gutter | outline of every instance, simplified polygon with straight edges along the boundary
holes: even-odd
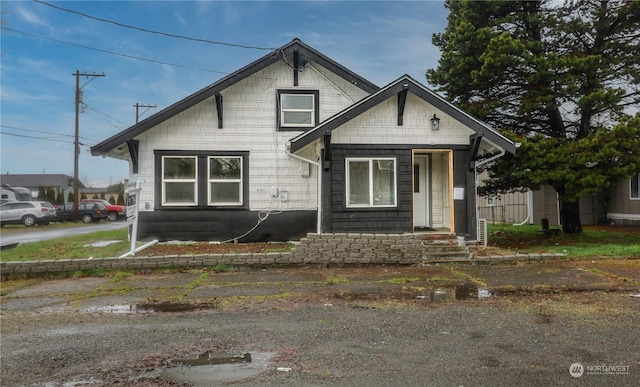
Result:
[[[298,155],[294,154],[290,152],[291,146],[291,142],[287,142],[285,145],[285,151],[288,156],[313,165],[317,167],[317,229],[317,233],[321,235],[321,226],[322,212],[321,205],[322,183],[322,179],[321,164],[314,160],[304,158]]]

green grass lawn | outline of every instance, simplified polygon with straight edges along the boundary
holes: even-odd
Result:
[[[560,233],[556,236],[546,236],[540,232],[540,226],[532,225],[515,226],[509,225],[488,225],[488,243],[492,248],[509,252],[532,253],[537,252],[562,253],[571,258],[640,258],[640,227],[603,227],[595,226],[585,227],[584,233],[573,235]],[[104,231],[47,241],[24,243],[13,249],[0,252],[0,261],[27,261],[31,260],[118,257],[128,252],[130,248],[126,229]],[[96,247],[90,245],[105,241],[119,241],[106,246]]]
[[[624,258],[640,258],[640,227],[586,226],[581,234],[565,234],[561,232],[556,236],[543,234],[539,225],[524,225],[520,226],[506,225],[488,225],[488,245],[515,252],[538,252],[561,253],[573,258],[605,258],[609,257]]]
[[[45,241],[21,243],[18,247],[0,252],[0,261],[23,261],[53,259],[63,259],[86,258],[92,257],[97,258],[117,257],[122,255],[130,250],[130,242],[128,241],[127,228],[123,229],[97,232]],[[119,241],[115,243],[100,247],[93,247],[92,244],[106,241]]]

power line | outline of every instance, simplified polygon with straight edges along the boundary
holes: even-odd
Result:
[[[63,11],[89,18],[95,20],[116,25],[122,27],[136,30],[148,33],[161,35],[169,37],[212,44],[249,49],[264,50],[271,51],[275,48],[267,47],[251,46],[204,39],[172,34],[160,31],[151,30],[135,26],[125,24],[102,18],[97,17],[80,12],[64,8],[38,0],[34,0],[35,2]]]
[[[119,129],[125,128],[131,126],[130,124],[127,124],[107,115],[107,114],[100,111],[85,103],[84,105],[91,111],[95,112],[99,118],[99,122],[100,121],[116,128]]]
[[[49,141],[60,142],[65,143],[69,143],[73,144],[74,142],[75,141],[67,140],[63,140],[50,138],[22,135],[13,133],[9,133],[1,131],[0,130],[0,134],[14,136],[18,137],[35,139]],[[84,146],[88,148],[90,147],[89,145],[81,143],[79,143],[79,145]]]
[[[219,71],[198,68],[166,62],[138,57],[126,54],[119,53],[78,44],[59,40],[14,29],[2,26],[1,29],[18,33],[28,36],[36,38],[55,42],[81,48],[104,53],[147,62],[171,66],[195,70],[220,74],[227,75],[231,73]]]
[[[16,127],[4,125],[0,125],[0,127],[8,129],[17,130],[36,133],[49,134],[66,137],[74,137],[73,135],[57,133],[53,132],[42,131],[30,129]],[[99,141],[84,137],[80,136],[82,139],[98,143]],[[9,134],[11,133],[6,133]]]

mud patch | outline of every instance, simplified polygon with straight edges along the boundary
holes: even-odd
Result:
[[[216,309],[220,307],[219,303],[216,299],[212,301],[196,302],[186,302],[170,301],[143,303],[137,304],[136,309],[141,311],[164,312],[183,312]]]

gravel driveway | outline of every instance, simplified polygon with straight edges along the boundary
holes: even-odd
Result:
[[[169,377],[168,370],[200,369],[201,385],[261,386],[266,385],[289,386],[337,385],[348,386],[636,386],[640,384],[640,276],[640,262],[619,260],[600,265],[587,261],[481,266],[466,266],[266,269],[223,272],[196,271],[163,273],[119,273],[109,277],[48,280],[3,281],[1,327],[1,386],[140,386],[181,385]],[[242,363],[219,373],[241,375],[238,382],[205,373],[214,368],[176,367],[177,359],[206,353],[253,354],[259,374],[243,378]],[[574,369],[576,378],[568,372],[575,362],[583,366]]]

